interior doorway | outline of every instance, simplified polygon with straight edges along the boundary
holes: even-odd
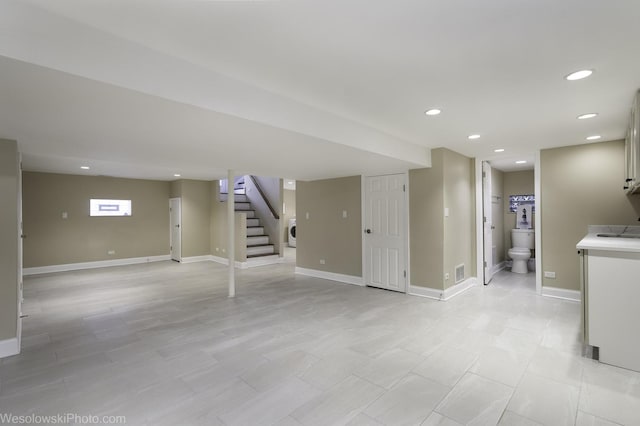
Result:
[[[500,273],[500,282],[515,282],[522,283],[521,287],[541,294],[540,273],[540,221],[536,211],[539,207],[539,168],[537,164],[536,157],[532,155],[523,157],[493,158],[486,160],[476,160],[476,221],[478,263],[477,276],[486,285],[494,282]],[[517,221],[518,209],[526,208],[529,224],[523,228],[522,221]],[[523,233],[531,236],[524,244],[521,237]],[[515,231],[519,235],[515,244],[513,237]],[[527,252],[527,256],[522,256],[523,249]],[[515,268],[513,263],[520,258]]]
[[[402,292],[407,292],[407,219],[406,174],[396,174],[392,175],[374,176],[364,177],[364,202],[363,267],[364,285]]]
[[[170,255],[172,260],[179,262],[182,260],[181,255],[181,232],[182,228],[181,223],[181,198],[170,198]]]

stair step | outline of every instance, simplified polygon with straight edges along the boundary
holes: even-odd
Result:
[[[235,202],[235,211],[241,211],[252,210],[251,203],[249,202]]]
[[[248,226],[246,232],[247,230],[247,236],[260,236],[264,235],[264,227],[259,226],[255,226],[251,227]]]
[[[255,227],[260,226],[260,220],[257,218],[249,218],[247,215],[247,227]]]
[[[234,200],[236,203],[241,202],[250,202],[245,194],[240,194],[236,193]]]
[[[247,257],[256,257],[254,256],[273,254],[275,253],[274,246],[275,245],[271,245],[267,244],[268,245],[261,245],[257,246],[247,247],[247,252],[246,250]]]
[[[248,236],[246,240],[247,247],[251,246],[268,245],[269,243],[269,237],[265,235],[260,235],[262,236]]]

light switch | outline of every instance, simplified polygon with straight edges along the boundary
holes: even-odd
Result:
[[[449,208],[445,208],[444,211],[444,215],[445,217],[449,217]]]
[[[347,211],[345,210],[343,210],[342,215],[343,218],[347,218]]]
[[[306,215],[305,216],[307,220],[308,220],[310,216],[308,211],[307,213],[306,211]]]
[[[62,212],[62,219],[68,219],[68,214],[65,210],[65,212]]]

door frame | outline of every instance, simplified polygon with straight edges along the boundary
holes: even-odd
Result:
[[[24,244],[23,240],[24,236],[22,196],[22,160],[21,153],[18,153],[16,160],[18,164],[17,171],[17,199],[18,233],[17,237],[18,241],[18,255],[17,276],[18,280],[17,321],[16,335],[17,339],[17,348],[19,354],[21,351],[22,317],[22,308],[24,300],[23,291],[23,250]]]
[[[369,177],[396,175],[404,175],[405,189],[404,194],[404,205],[405,215],[402,229],[404,244],[403,243],[404,257],[404,267],[406,271],[406,282],[404,294],[410,294],[411,280],[410,257],[410,247],[409,224],[410,217],[409,210],[409,194],[410,190],[409,181],[409,170],[403,172],[382,174],[378,175],[361,175],[361,237],[362,285],[367,287],[366,280],[366,241],[364,229],[365,229],[366,217],[366,179]]]
[[[535,280],[536,284],[536,294],[542,295],[542,231],[543,227],[541,217],[542,206],[541,201],[541,151],[537,150],[535,155],[534,174],[534,184],[535,206],[536,211],[535,220],[535,244],[536,266]],[[483,277],[484,245],[483,213],[482,176],[482,162],[489,159],[475,157],[475,159],[476,215],[476,276],[479,281]],[[505,199],[509,194],[502,194]]]
[[[182,239],[180,242],[180,252],[179,259],[173,259],[173,238],[172,213],[172,202],[177,200],[180,208],[178,215],[178,220],[180,240],[182,236],[182,224],[181,201],[181,197],[175,197],[169,199],[169,226],[170,236],[169,234],[170,240],[170,251],[169,255],[171,260],[177,260],[178,262],[182,262]]]

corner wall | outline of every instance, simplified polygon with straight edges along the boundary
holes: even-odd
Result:
[[[18,187],[18,176],[19,172],[17,143],[15,141],[0,139],[0,197],[4,200],[0,204],[0,342],[17,338],[18,304],[18,285],[19,281],[18,272],[18,239],[19,231],[18,204],[19,200]],[[4,355],[1,350],[0,356]]]
[[[472,159],[444,148],[432,150],[432,167],[427,169],[418,169],[409,171],[410,207],[410,219],[411,285],[416,286],[444,290],[455,285],[455,267],[461,264],[465,265],[465,278],[475,275],[475,167]],[[450,215],[445,218],[445,207]],[[445,274],[449,274],[449,279],[445,279]]]
[[[299,267],[353,276],[362,277],[361,176],[303,182],[299,180],[296,185],[297,237],[296,264]],[[347,211],[347,218],[342,217],[343,210]],[[325,264],[319,262],[324,258]],[[308,212],[309,218],[305,219]]]
[[[541,184],[541,204],[540,209],[542,228],[542,261],[543,271],[552,271],[556,273],[556,279],[543,278],[543,287],[553,287],[570,290],[580,290],[577,252],[576,245],[586,234],[588,225],[637,225],[640,214],[640,195],[626,197],[622,188],[624,181],[624,141],[614,141],[542,150],[540,156]]]

